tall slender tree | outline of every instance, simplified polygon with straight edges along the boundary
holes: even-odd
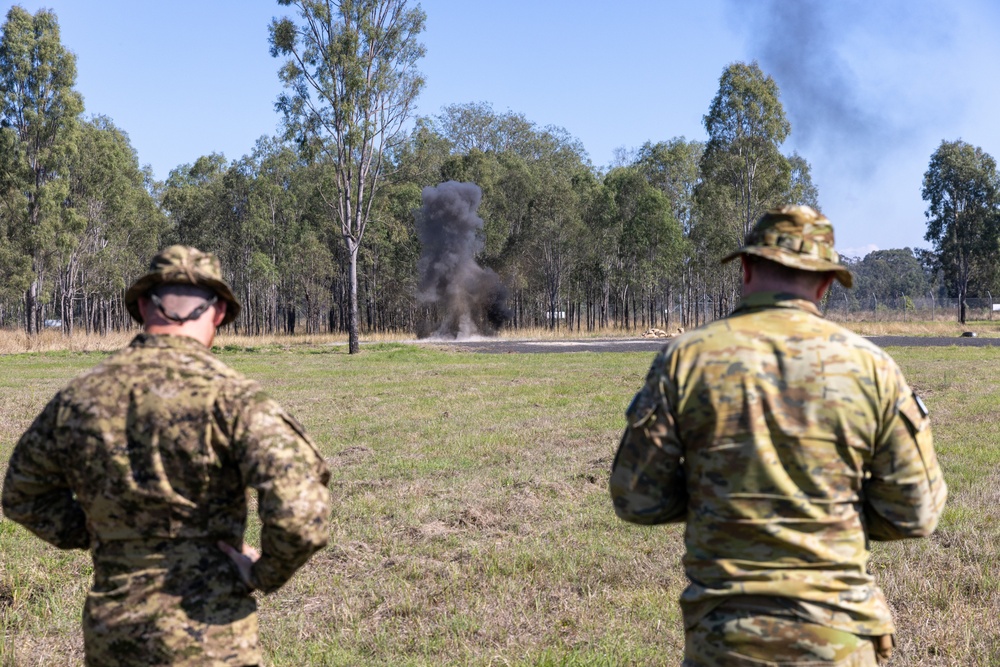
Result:
[[[635,162],[635,166],[648,182],[665,194],[670,202],[673,215],[687,233],[690,228],[694,212],[694,194],[700,178],[699,164],[705,145],[697,141],[688,141],[683,137],[676,137],[670,141],[654,143],[647,142],[639,149]]]
[[[935,245],[937,268],[943,270],[946,279],[956,291],[959,301],[959,320],[964,324],[966,320],[966,302],[971,284],[986,279],[996,263],[1000,241],[998,218],[1000,211],[1000,180],[994,158],[980,148],[959,140],[953,142],[943,141],[933,154],[924,177],[922,196],[928,203],[926,240]]]
[[[43,9],[32,15],[18,5],[8,11],[0,43],[0,128],[3,156],[0,160],[0,194],[5,196],[4,252],[0,253],[0,259],[10,254],[23,257],[6,270],[26,270],[29,275],[14,276],[18,281],[28,283],[24,294],[25,328],[30,334],[40,330],[40,300],[47,271],[58,254],[72,245],[74,235],[83,230],[84,221],[64,204],[69,193],[69,181],[65,177],[78,132],[78,118],[83,110],[82,98],[73,88],[76,77],[75,56],[62,46],[57,18],[52,12]]]
[[[350,353],[359,352],[357,257],[387,163],[387,152],[405,137],[403,131],[423,82],[415,66],[425,51],[417,39],[424,26],[425,16],[419,7],[409,8],[405,0],[278,0],[278,5],[298,7],[298,22],[287,17],[273,20],[270,27],[271,56],[288,58],[278,74],[288,91],[280,96],[276,106],[283,114],[288,135],[295,138],[306,155],[327,162],[334,173],[334,191],[323,197],[333,222],[339,226],[347,255],[349,292],[348,324]]]
[[[792,130],[783,109],[778,88],[773,78],[762,71],[756,62],[748,64],[736,62],[728,66],[721,76],[718,90],[703,121],[709,138],[700,163],[702,177],[696,191],[697,214],[691,237],[697,249],[701,272],[709,290],[714,292],[715,316],[723,316],[739,293],[738,267],[719,267],[717,261],[720,255],[740,245],[767,208],[792,202],[815,203],[816,193],[809,176],[808,164],[798,155],[789,160],[779,149]]]
[[[159,246],[167,224],[166,217],[149,190],[150,175],[140,167],[137,155],[126,134],[107,117],[99,116],[80,124],[79,148],[69,168],[70,193],[67,202],[85,222],[85,228],[69,251],[62,256],[59,268],[58,305],[64,333],[72,334],[77,314],[83,315],[87,329],[123,294],[130,278],[140,275],[148,259]]]
[[[732,229],[733,241],[740,243],[766,209],[780,201],[790,188],[791,165],[779,150],[790,132],[790,125],[785,116],[776,83],[755,63],[735,63],[727,67],[720,79],[719,89],[703,121],[709,137],[701,162],[703,202],[710,203],[715,216],[728,222]]]

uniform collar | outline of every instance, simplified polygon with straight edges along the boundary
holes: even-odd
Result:
[[[186,336],[163,334],[153,334],[142,332],[137,335],[130,343],[130,347],[151,348],[166,348],[196,350],[204,352],[209,350],[201,342],[193,338]]]
[[[811,301],[790,293],[776,292],[757,292],[742,299],[733,312],[734,314],[748,312],[770,308],[789,308],[801,310],[817,316],[822,316],[816,304]]]

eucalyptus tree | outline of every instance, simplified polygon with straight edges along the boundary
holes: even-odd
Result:
[[[537,181],[542,187],[538,188],[533,204],[532,223],[529,229],[530,235],[525,240],[525,251],[521,265],[533,282],[541,287],[540,291],[546,314],[547,326],[552,329],[558,328],[563,319],[569,325],[574,314],[569,302],[567,290],[569,278],[581,256],[580,247],[585,240],[583,210],[582,204],[595,179],[587,170],[580,168],[572,171],[550,164],[548,169]]]
[[[650,184],[663,192],[670,204],[671,212],[683,231],[684,237],[677,262],[663,278],[664,304],[668,320],[675,298],[681,306],[681,316],[684,321],[685,306],[689,306],[694,297],[696,278],[694,256],[690,251],[692,234],[696,213],[696,192],[701,180],[700,162],[704,152],[704,143],[697,141],[688,141],[683,137],[677,137],[666,142],[646,143],[637,152],[634,165]]]
[[[309,197],[303,190],[308,188],[305,169],[293,148],[273,138],[262,138],[258,140],[250,154],[232,164],[224,178],[230,202],[228,207],[233,236],[239,241],[231,245],[230,251],[234,254],[234,287],[244,294],[244,316],[241,324],[250,333],[273,332],[282,326],[279,321],[283,315],[286,325],[293,317],[299,302],[288,278],[297,260],[290,247],[299,241],[309,223],[306,214]]]
[[[734,244],[741,243],[756,221],[768,207],[781,203],[790,190],[791,167],[787,158],[781,154],[780,147],[790,133],[790,125],[785,116],[776,82],[755,63],[736,63],[729,65],[722,74],[718,91],[703,122],[709,137],[701,160],[702,182],[700,191],[703,214],[720,222],[730,230],[730,237]]]
[[[438,132],[432,119],[419,116],[407,138],[391,154],[392,165],[388,178],[393,184],[409,183],[421,188],[427,186],[434,186],[442,182],[442,167],[454,152],[454,144]]]
[[[218,152],[197,158],[196,162],[178,166],[169,173],[162,194],[162,205],[169,216],[171,224],[168,234],[169,241],[193,246],[225,256],[228,237],[217,230],[215,224],[224,214],[225,201],[224,180],[228,167],[226,157]]]
[[[85,220],[85,228],[70,251],[63,257],[59,269],[59,302],[64,332],[72,334],[77,312],[82,312],[87,331],[94,327],[103,331],[110,327],[112,310],[124,315],[121,308],[116,308],[130,279],[140,274],[149,258],[159,248],[167,224],[166,217],[151,193],[152,179],[148,172],[140,167],[137,155],[126,134],[107,117],[100,116],[81,123],[78,147],[69,169],[70,194],[66,202]]]
[[[640,317],[645,322],[648,314],[651,325],[660,319],[654,315],[658,304],[663,302],[655,298],[663,280],[678,276],[680,272],[683,232],[671,210],[671,202],[663,192],[649,183],[640,170],[633,166],[611,170],[603,182],[609,193],[605,223],[610,234],[605,237],[615,245],[607,266],[609,279],[615,287],[618,309],[625,326],[636,326]]]
[[[298,21],[287,17],[273,20],[270,26],[270,55],[287,58],[278,75],[288,90],[280,96],[276,106],[283,114],[288,136],[295,138],[305,155],[327,161],[334,172],[333,191],[323,197],[331,219],[338,227],[347,253],[349,293],[348,324],[350,353],[359,352],[357,264],[358,255],[387,163],[387,154],[405,136],[404,129],[423,81],[415,66],[425,51],[417,39],[424,26],[425,16],[418,6],[410,9],[405,0],[278,0],[279,5],[298,8]]]
[[[790,176],[788,193],[783,199],[783,203],[807,205],[819,210],[819,200],[818,189],[811,180],[811,167],[806,159],[794,152],[788,159],[790,170]]]
[[[946,281],[952,285],[959,299],[959,321],[966,322],[966,300],[972,283],[988,281],[997,265],[1000,228],[997,217],[1000,212],[1000,183],[994,158],[980,148],[959,140],[951,142],[943,141],[932,155],[923,182],[922,197],[929,204],[926,211],[927,227],[925,239],[933,243],[936,254],[936,267],[943,271]]]
[[[537,146],[538,131],[535,125],[522,114],[513,112],[498,113],[494,111],[491,104],[484,102],[446,105],[435,118],[435,126],[438,132],[452,143],[454,152],[464,154],[474,151],[499,153],[512,152],[526,157],[533,152],[533,147]]]
[[[818,194],[812,183],[808,163],[800,156],[785,157],[779,149],[792,130],[783,110],[777,85],[755,62],[749,64],[737,62],[727,66],[720,79],[719,89],[703,119],[708,136],[701,162],[701,180],[696,190],[697,212],[691,233],[702,281],[709,293],[702,295],[705,303],[711,302],[715,316],[723,316],[739,293],[739,274],[736,266],[719,267],[718,258],[741,244],[755,223],[768,208],[789,203],[817,204]]]
[[[416,299],[420,245],[414,222],[414,210],[420,209],[422,186],[415,182],[394,178],[382,188],[372,213],[374,223],[369,230],[369,240],[361,250],[359,268],[360,278],[359,293],[363,295],[363,308],[367,329],[371,331],[414,330],[417,324],[416,313],[417,304]]]
[[[668,198],[674,218],[681,225],[685,232],[689,231],[693,220],[695,203],[695,190],[701,178],[700,163],[704,149],[704,143],[697,141],[688,141],[683,137],[676,137],[668,141],[653,143],[647,142],[638,151],[634,165],[650,184],[660,190]]]
[[[43,9],[32,15],[16,4],[7,13],[0,40],[0,143],[3,155],[0,159],[0,193],[4,198],[2,227],[6,237],[0,245],[0,260],[15,258],[4,267],[16,284],[27,285],[24,294],[25,328],[30,334],[40,330],[40,301],[48,271],[59,254],[66,251],[82,228],[82,221],[72,209],[63,205],[68,195],[67,165],[75,149],[79,116],[83,110],[82,98],[74,89],[76,74],[75,56],[61,45],[58,21],[53,12]]]
[[[876,304],[889,304],[896,300],[925,298],[932,290],[932,277],[926,270],[911,248],[874,250],[862,258],[842,258],[842,262],[850,269],[854,277],[853,289],[845,289],[838,283],[832,286],[827,300],[835,307],[846,303],[853,307],[859,307],[866,303],[871,303],[874,296]]]

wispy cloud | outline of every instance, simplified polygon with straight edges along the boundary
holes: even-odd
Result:
[[[860,247],[842,248],[836,248],[841,257],[850,258],[862,259],[870,253],[880,249],[878,245],[874,244],[868,244]]]

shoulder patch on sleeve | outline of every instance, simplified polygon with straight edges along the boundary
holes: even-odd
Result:
[[[898,410],[900,414],[909,425],[914,433],[918,433],[926,428],[929,422],[927,408],[919,398],[914,393],[908,397],[903,399],[898,406]]]

